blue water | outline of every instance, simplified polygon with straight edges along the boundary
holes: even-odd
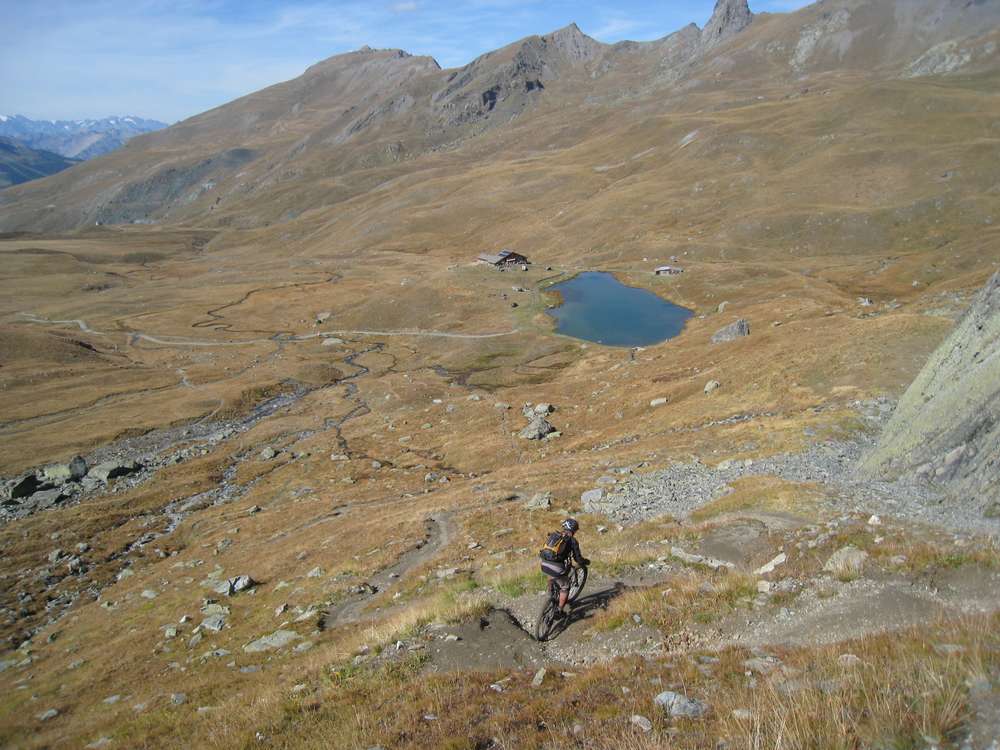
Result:
[[[656,344],[680,334],[687,320],[694,315],[692,311],[668,302],[650,291],[624,285],[610,274],[602,272],[584,272],[567,281],[554,285],[549,289],[562,293],[563,304],[546,312],[556,319],[556,332],[566,335],[610,346],[630,347]]]

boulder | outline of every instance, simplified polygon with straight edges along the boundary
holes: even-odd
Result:
[[[528,510],[548,510],[551,506],[551,493],[546,492],[544,493],[537,493],[530,498],[524,505],[523,507]]]
[[[228,596],[232,596],[239,592],[250,589],[257,584],[249,575],[240,575],[221,582],[214,589],[216,593]]]
[[[531,419],[528,424],[519,434],[519,438],[530,440],[539,440],[544,438],[552,433],[556,432],[556,428],[542,416],[538,415]]]
[[[849,544],[833,553],[824,566],[823,570],[839,577],[852,577],[860,574],[868,557],[868,553]]]
[[[89,471],[89,476],[105,483],[112,479],[131,474],[139,470],[141,466],[137,461],[131,460],[111,460],[99,464]]]
[[[81,456],[76,456],[71,462],[64,464],[53,464],[45,467],[42,471],[43,478],[47,481],[56,484],[61,484],[68,481],[78,481],[84,477],[87,473],[88,467],[86,461]]]
[[[786,562],[787,558],[786,554],[783,551],[767,563],[759,568],[755,572],[756,575],[765,575],[774,571],[776,567]]]
[[[29,506],[34,510],[43,510],[52,507],[67,497],[61,488],[55,488],[37,492],[32,495],[26,500],[24,504]]]
[[[733,341],[739,338],[749,336],[750,332],[750,324],[744,319],[739,319],[733,323],[717,331],[711,338],[711,343],[721,343]]]
[[[698,700],[689,698],[673,691],[663,691],[654,698],[654,702],[668,713],[672,718],[699,718],[707,714],[710,709],[710,705]]]
[[[580,498],[584,512],[600,512],[600,506],[605,494],[604,490],[600,488],[595,488],[582,493]]]
[[[649,406],[654,408],[666,404],[668,401],[668,397],[660,397],[650,400]]]
[[[264,636],[244,646],[243,649],[246,653],[256,653],[279,649],[288,646],[298,640],[302,640],[304,638],[295,631],[280,629],[269,635]]]
[[[706,383],[704,389],[704,393],[709,394],[713,392],[718,389],[721,385],[720,381],[715,380],[711,380]]]

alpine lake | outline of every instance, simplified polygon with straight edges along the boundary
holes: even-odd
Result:
[[[648,290],[625,285],[607,272],[583,272],[567,280],[553,285],[546,290],[560,293],[562,301],[559,306],[548,309],[547,313],[556,320],[556,333],[608,346],[623,347],[636,347],[657,344],[681,334],[687,320],[695,314],[691,310],[671,303]]]

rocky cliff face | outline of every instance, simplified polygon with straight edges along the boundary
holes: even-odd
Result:
[[[872,454],[865,461],[865,470],[875,475],[894,476],[912,471],[928,481],[940,484],[955,501],[992,516],[1000,513],[1000,275],[999,271],[989,281],[947,339],[934,353],[904,395]]]
[[[702,31],[701,39],[703,49],[708,49],[736,34],[745,28],[751,23],[753,16],[746,0],[717,0],[713,15]]]

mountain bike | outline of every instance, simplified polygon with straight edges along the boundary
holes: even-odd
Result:
[[[549,582],[547,597],[536,621],[535,634],[537,640],[541,642],[552,638],[564,629],[568,624],[569,618],[559,615],[559,600],[560,588],[555,579],[551,578]],[[570,604],[576,600],[586,584],[588,573],[588,567],[573,565],[568,575],[570,579],[570,587],[567,600]]]

